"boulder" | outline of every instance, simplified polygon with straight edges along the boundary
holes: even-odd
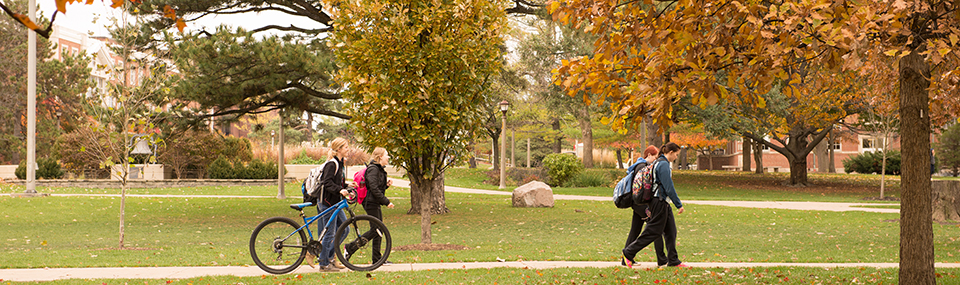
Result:
[[[552,189],[545,183],[538,181],[532,181],[515,189],[512,196],[512,203],[514,207],[554,207],[554,199]]]

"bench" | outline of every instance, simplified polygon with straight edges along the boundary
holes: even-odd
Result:
[[[742,167],[741,166],[731,165],[723,165],[722,168],[723,170],[732,171],[736,171],[742,169]]]

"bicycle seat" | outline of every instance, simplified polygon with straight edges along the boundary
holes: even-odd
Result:
[[[306,202],[306,203],[295,204],[291,204],[290,207],[295,210],[301,210],[307,207],[314,206],[314,203],[310,202]]]

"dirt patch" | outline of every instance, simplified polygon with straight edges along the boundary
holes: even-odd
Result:
[[[429,251],[452,250],[465,250],[470,248],[462,245],[448,244],[413,244],[411,245],[406,245],[393,247],[391,251]]]

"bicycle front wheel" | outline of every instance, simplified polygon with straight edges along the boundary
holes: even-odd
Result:
[[[272,217],[260,223],[254,230],[250,239],[249,248],[251,256],[256,265],[266,272],[274,274],[284,274],[295,270],[303,261],[306,255],[309,241],[304,230],[298,231],[299,226],[294,220],[284,217]]]
[[[386,262],[392,247],[392,240],[389,232],[384,223],[375,217],[367,215],[359,215],[349,219],[338,228],[335,237],[335,252],[337,257],[343,265],[352,270],[357,271],[371,271],[377,269]]]

